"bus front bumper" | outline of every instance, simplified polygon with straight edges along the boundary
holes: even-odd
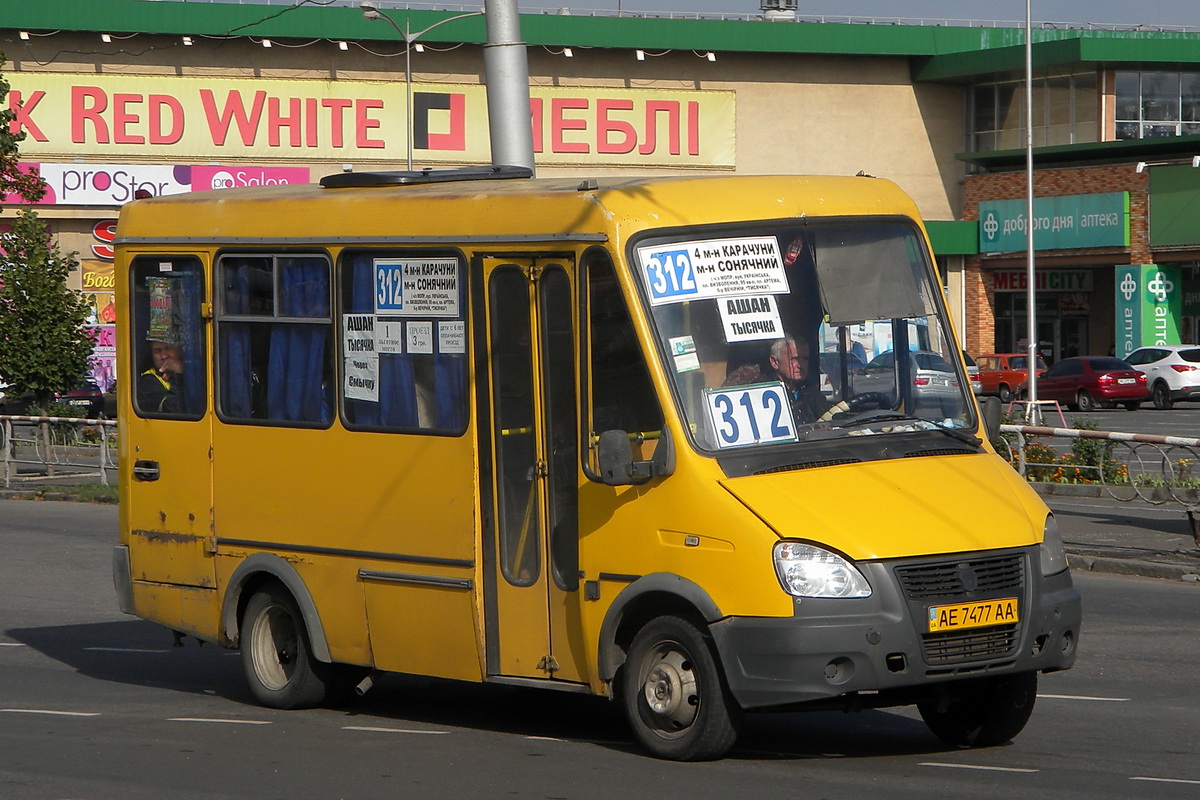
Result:
[[[985,677],[991,674],[1037,671],[1049,672],[1070,668],[1075,660],[1081,620],[1081,601],[1067,571],[1051,577],[1033,576],[1020,597],[1020,619],[1017,624],[930,636],[926,630],[928,600],[907,600],[884,566],[867,565],[875,591],[871,598],[857,599],[798,599],[791,618],[730,617],[710,625],[731,692],[744,709],[781,708],[806,704],[824,707],[883,707],[913,703],[935,692],[948,681]]]

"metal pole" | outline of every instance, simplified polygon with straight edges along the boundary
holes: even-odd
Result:
[[[484,47],[484,60],[492,160],[493,165],[524,166],[532,170],[534,166],[528,68],[526,46],[520,39],[520,25],[516,0],[488,0],[486,8],[487,42]]]
[[[413,155],[412,82],[411,60],[412,40],[410,30],[410,20],[406,16],[404,33],[405,49],[406,99],[406,115],[405,119],[406,129],[407,161],[407,170],[411,172],[413,168]]]
[[[1038,347],[1036,317],[1035,252],[1034,239],[1034,177],[1033,154],[1033,104],[1031,0],[1026,0],[1025,41],[1026,173],[1027,288],[1027,333],[1028,341],[1027,382],[1028,388],[1026,412],[1026,419],[1040,421],[1037,403],[1037,367]]]

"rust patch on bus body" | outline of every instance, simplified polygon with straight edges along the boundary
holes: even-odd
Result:
[[[130,534],[143,538],[149,542],[175,544],[185,544],[197,542],[206,538],[196,534],[179,533],[166,531],[156,531],[140,529],[133,529]]]

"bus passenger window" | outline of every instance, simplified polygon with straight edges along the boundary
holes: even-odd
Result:
[[[134,406],[139,417],[198,419],[205,413],[207,363],[201,305],[204,301],[204,273],[200,261],[193,257],[169,256],[140,256],[132,263],[131,296]]]
[[[349,251],[340,262],[340,309],[342,372],[340,397],[343,421],[351,429],[459,435],[466,430],[468,405],[465,262],[457,251]]]
[[[607,430],[617,429],[632,433],[657,434],[663,426],[663,414],[633,325],[608,255],[598,250],[586,263],[588,315],[587,343],[590,356],[589,388],[590,392],[590,440]]]
[[[332,420],[333,378],[332,368],[329,263],[325,257],[314,255],[239,255],[225,255],[219,262],[221,301],[218,329],[220,409],[222,418],[233,422],[274,422],[327,426]]]

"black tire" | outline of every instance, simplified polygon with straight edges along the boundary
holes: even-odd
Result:
[[[1080,389],[1077,394],[1076,400],[1075,404],[1080,412],[1089,413],[1095,410],[1096,405],[1094,399],[1086,390]]]
[[[244,674],[251,693],[260,704],[271,708],[290,709],[315,707],[324,703],[334,685],[336,674],[335,665],[318,661],[313,655],[303,617],[296,602],[286,590],[276,584],[261,589],[250,598],[244,611],[240,631],[240,646]]]
[[[621,674],[621,691],[624,710],[636,738],[655,756],[678,761],[710,760],[721,757],[736,742],[740,721],[740,710],[728,693],[707,636],[692,622],[678,616],[664,616],[653,620],[641,629],[634,638]]]
[[[1142,403],[1141,401],[1131,401],[1123,404],[1126,409],[1130,411],[1136,411],[1141,407]]]
[[[1168,387],[1165,383],[1160,382],[1156,383],[1152,391],[1152,401],[1155,408],[1162,410],[1169,410],[1173,407],[1174,403]]]
[[[1020,733],[1031,716],[1037,693],[1037,672],[1029,672],[1015,675],[971,681],[957,688],[949,687],[947,697],[918,704],[918,709],[922,718],[933,733],[946,743],[958,747],[989,747],[1007,742]]]
[[[1006,384],[1000,384],[998,391],[998,396],[1002,403],[1010,403],[1014,398],[1014,394],[1010,387]]]

